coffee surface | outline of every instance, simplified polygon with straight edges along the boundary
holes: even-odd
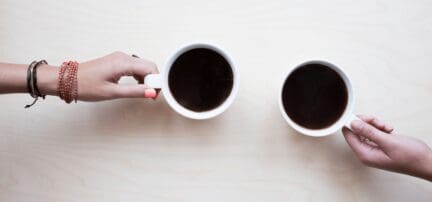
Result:
[[[282,100],[284,109],[288,116],[297,124],[309,129],[322,129],[328,127],[337,122],[344,112],[348,101],[348,95],[347,88],[343,80],[337,72],[330,68],[322,64],[316,63],[310,63],[302,66],[293,71],[284,84],[282,94]]]
[[[176,101],[184,107],[190,110],[198,112],[208,111],[216,108],[222,104],[229,96],[233,87],[233,72],[229,63],[222,55],[212,50],[204,48],[198,48],[187,51],[180,55],[172,65],[168,77],[169,88]]]

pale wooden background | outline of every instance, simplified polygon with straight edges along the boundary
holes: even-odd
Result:
[[[0,95],[0,201],[249,201],[432,201],[432,184],[423,180],[367,168],[360,164],[339,134],[323,138],[308,138],[295,133],[283,120],[278,110],[277,97],[280,76],[296,64],[307,59],[326,59],[344,68],[352,79],[356,93],[356,113],[376,114],[394,125],[398,132],[420,138],[432,145],[432,61],[432,0],[362,0],[302,1],[298,0],[210,1],[112,0],[96,1],[0,0],[0,62],[26,63],[43,58],[55,65],[69,59],[84,61],[119,50],[153,60],[161,67],[173,51],[180,46],[191,41],[202,41],[215,43],[222,47],[235,59],[241,74],[241,84],[238,96],[231,108],[219,117],[206,121],[194,121],[183,118],[173,112],[161,98],[155,102],[148,100],[121,100],[98,103],[82,103],[67,105],[53,96],[26,111],[22,107],[32,101],[28,95]]]

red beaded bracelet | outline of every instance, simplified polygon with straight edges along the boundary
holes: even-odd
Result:
[[[73,101],[77,102],[78,96],[78,82],[77,78],[78,68],[78,62],[74,61],[69,61],[67,62],[63,62],[60,69],[59,74],[58,80],[57,93],[62,100],[69,104]]]

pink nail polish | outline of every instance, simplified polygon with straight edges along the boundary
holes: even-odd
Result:
[[[153,89],[149,89],[145,90],[145,92],[144,97],[147,98],[155,98],[156,96],[156,91]]]

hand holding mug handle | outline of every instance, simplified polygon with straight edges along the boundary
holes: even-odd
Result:
[[[355,121],[368,122],[372,122],[372,123],[375,127],[377,129],[385,133],[391,133],[393,130],[393,128],[387,125],[381,121],[375,118],[372,118],[364,116],[358,116],[353,114],[345,124],[344,127],[348,128],[349,130],[353,131],[352,127],[352,123]],[[367,119],[367,121],[366,121],[362,119]]]
[[[162,83],[161,79],[161,75],[159,73],[157,74],[150,74],[146,75],[144,79],[144,83],[148,86],[155,89],[161,89]],[[133,54],[130,56],[137,58],[141,58],[137,55]]]
[[[346,124],[346,128],[342,129],[346,141],[361,162],[368,166],[406,174],[422,178],[427,180],[432,181],[432,151],[428,145],[421,141],[413,137],[406,136],[395,134],[392,126],[375,117],[361,115],[363,116],[352,116],[352,119]],[[361,118],[361,122],[357,120]]]

